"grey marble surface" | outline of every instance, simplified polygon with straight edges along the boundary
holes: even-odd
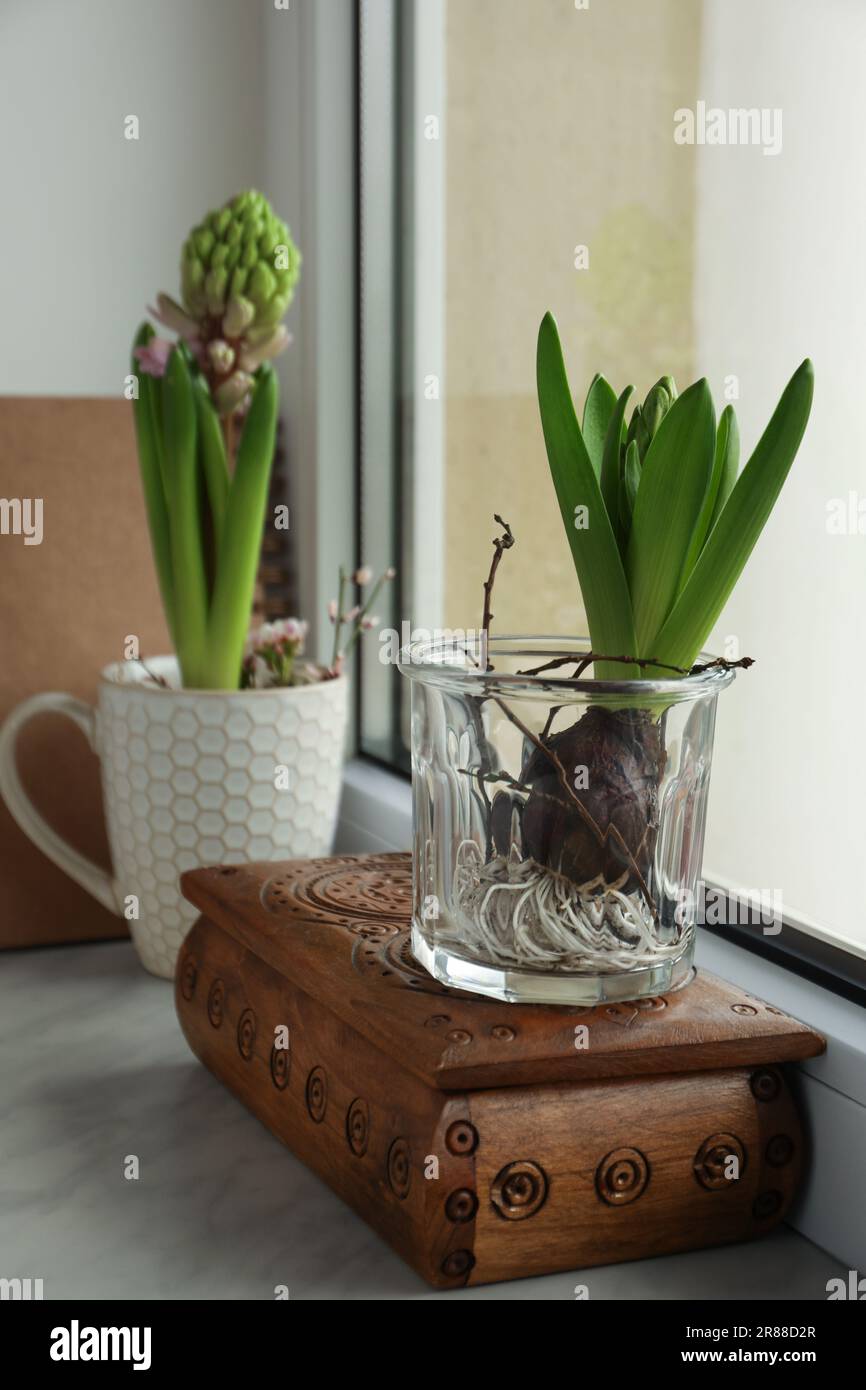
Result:
[[[838,1262],[786,1227],[759,1243],[449,1293],[434,1293],[354,1214],[258,1123],[191,1055],[176,1023],[171,986],[144,973],[128,943],[115,943],[5,954],[0,959],[0,1277],[43,1278],[45,1298],[198,1299],[272,1299],[276,1285],[287,1285],[292,1299],[572,1300],[576,1284],[587,1285],[590,1299],[824,1299],[827,1279],[842,1272]],[[136,1154],[141,1175],[136,1182],[124,1178],[124,1160]]]

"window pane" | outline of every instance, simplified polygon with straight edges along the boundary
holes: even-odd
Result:
[[[816,362],[813,419],[782,496],[708,647],[758,659],[720,702],[705,864],[707,878],[781,895],[786,915],[866,952],[866,922],[851,870],[862,852],[866,743],[854,721],[866,670],[860,627],[866,579],[866,419],[862,406],[866,309],[866,192],[851,145],[866,116],[860,57],[866,49],[866,10],[843,0],[713,0],[687,5],[678,0],[613,0],[583,9],[562,0],[452,0],[413,8],[439,29],[440,43],[405,41],[400,64],[403,206],[422,207],[440,180],[441,258],[422,257],[413,238],[401,239],[404,388],[401,419],[414,425],[399,441],[404,539],[409,538],[401,616],[428,626],[477,627],[497,510],[511,523],[519,542],[500,567],[494,606],[497,632],[576,633],[586,630],[579,592],[548,472],[535,395],[535,336],[544,310],[556,313],[576,396],[599,370],[619,389],[633,382],[639,397],[666,371],[681,387],[706,374],[718,409],[734,401],[746,460],[793,370],[806,355]],[[441,409],[441,450],[427,454],[419,492],[442,497],[441,518],[425,534],[413,488],[419,482],[418,453]],[[738,143],[700,143],[702,111],[719,108]],[[675,111],[694,112],[696,144],[677,143]],[[441,369],[441,399],[428,400],[424,382]],[[423,140],[423,122],[438,115],[440,138]],[[424,618],[411,606],[413,583],[425,596]],[[433,336],[418,331],[419,296]],[[434,295],[440,308],[441,344],[435,341]]]

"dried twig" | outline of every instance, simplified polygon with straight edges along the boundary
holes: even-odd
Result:
[[[169,688],[169,683],[164,677],[151,670],[144,659],[140,656],[133,659],[142,667],[148,677],[158,686],[162,688]]]
[[[637,658],[629,656],[612,656],[591,651],[578,658],[574,655],[560,656],[534,668],[520,670],[517,675],[536,675],[571,664],[575,664],[575,672],[572,679],[579,679],[587,668],[595,662],[608,662],[635,665],[642,669],[649,667],[656,667],[683,676],[700,674],[712,669],[732,670],[737,669],[747,669],[754,664],[754,658],[746,657],[733,661],[723,658],[716,658],[709,662],[685,668],[662,662],[655,658]]]
[[[690,669],[689,675],[697,675],[712,669],[730,670],[737,669],[747,669],[755,663],[755,659],[747,657],[733,661],[722,658],[716,658],[706,663],[693,665]]]
[[[510,525],[498,514],[494,514],[494,519],[503,529],[503,535],[493,539],[494,553],[488,577],[483,586],[484,592],[484,602],[482,624],[482,652],[486,658],[488,650],[491,621],[494,615],[491,608],[492,593],[496,574],[504,551],[511,548],[515,542]],[[494,668],[487,659],[486,670],[490,671]]]

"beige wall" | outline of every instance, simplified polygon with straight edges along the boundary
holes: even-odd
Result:
[[[642,393],[666,370],[685,385],[692,373],[694,151],[673,144],[673,110],[693,102],[699,56],[699,7],[676,0],[607,0],[581,12],[566,0],[449,0],[447,14],[446,251],[446,624],[463,627],[478,624],[496,510],[511,523],[520,544],[500,569],[495,607],[498,631],[573,632],[583,626],[579,592],[547,468],[535,397],[534,364],[537,325],[548,307],[557,315],[578,407],[594,372],[601,369],[617,389],[631,381]],[[589,246],[590,268],[574,269],[574,247]]]

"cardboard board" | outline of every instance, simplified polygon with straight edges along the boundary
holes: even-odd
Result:
[[[94,702],[99,672],[110,661],[122,658],[125,635],[136,633],[143,656],[170,650],[153,567],[139,478],[130,403],[122,400],[0,397],[0,498],[43,498],[43,537],[40,544],[25,545],[23,535],[0,534],[0,722],[22,699],[44,690],[64,691]],[[51,864],[22,833],[0,801],[0,948],[89,940],[127,935],[124,920],[111,914]],[[45,818],[80,851],[105,866],[111,864],[102,813],[98,764],[79,730],[62,716],[46,715],[34,720],[20,736],[18,766],[24,785]]]

